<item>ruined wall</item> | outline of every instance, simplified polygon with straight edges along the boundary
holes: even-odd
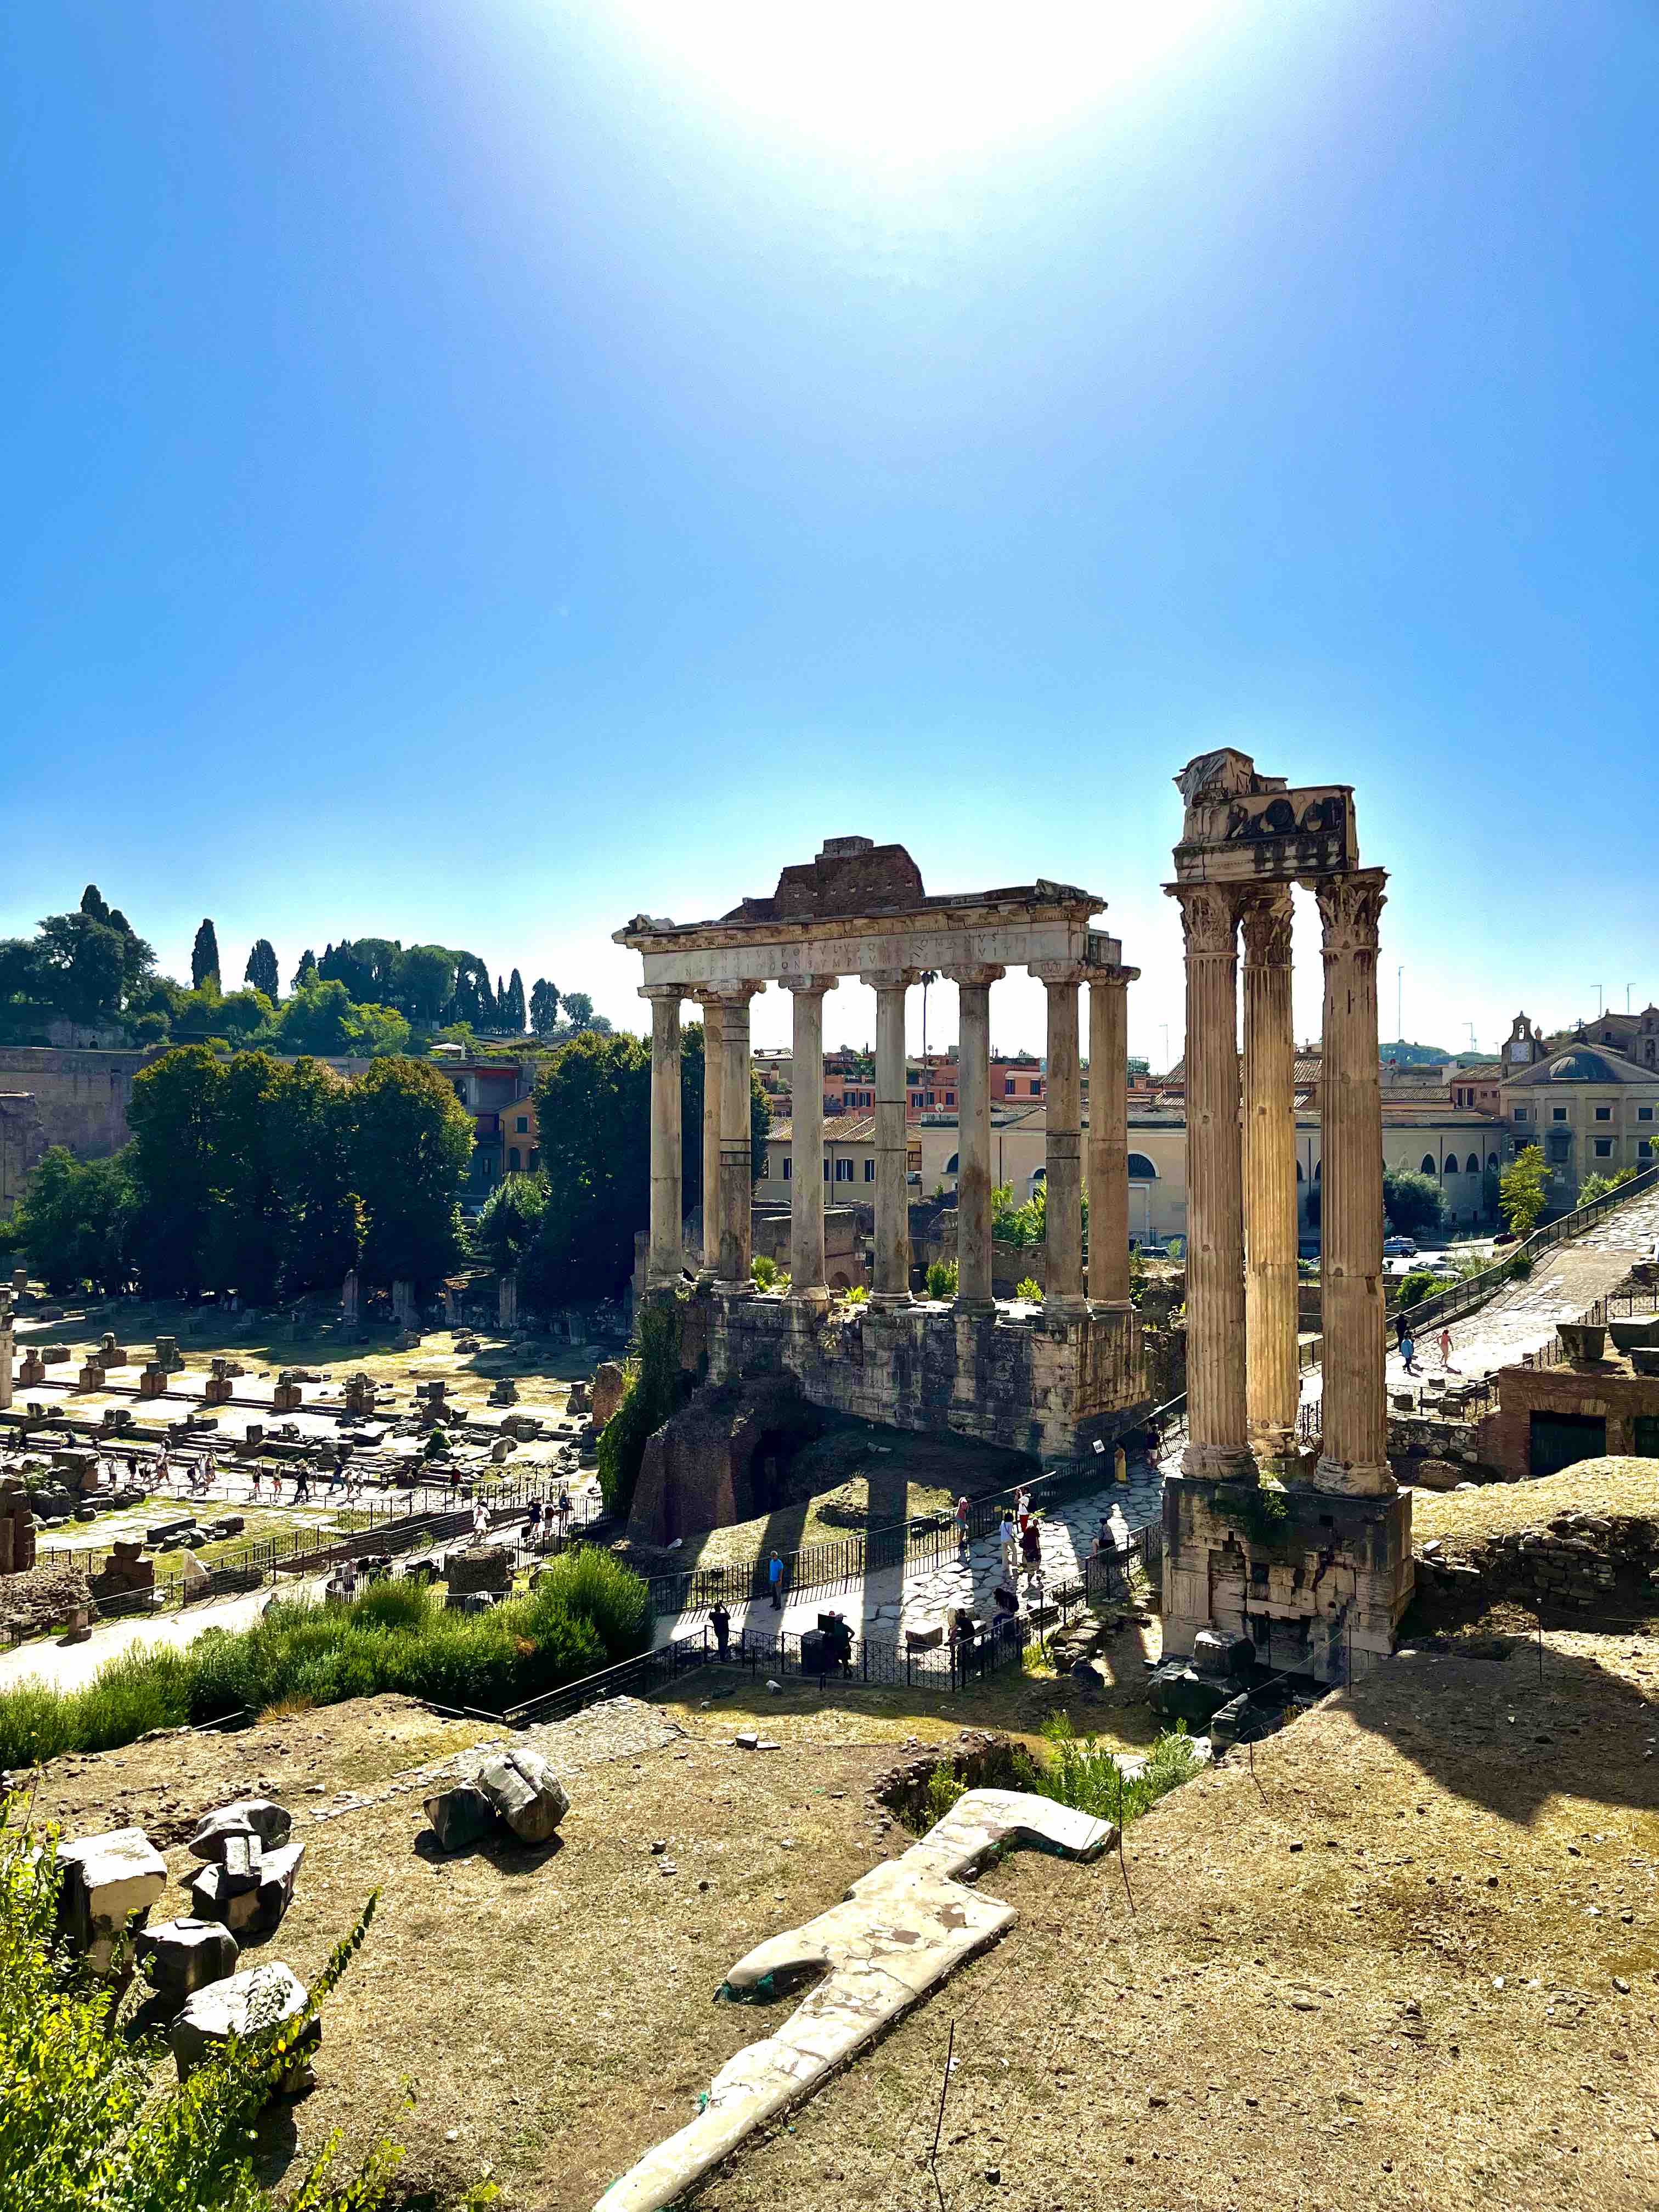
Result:
[[[1622,1590],[1629,1602],[1644,1607],[1659,1595],[1659,1519],[1644,1516],[1599,1516],[1570,1510],[1557,1514],[1543,1527],[1504,1533],[1486,1543],[1460,1548],[1456,1558],[1446,1557],[1438,1543],[1426,1550],[1417,1566],[1426,1584],[1488,1603],[1504,1598],[1544,1610],[1607,1608],[1607,1601]]]
[[[691,1366],[706,1350],[710,1380],[786,1372],[794,1376],[810,1402],[871,1421],[918,1431],[951,1431],[1044,1458],[1076,1455],[1118,1414],[1150,1409],[1135,1315],[1105,1311],[1053,1326],[1035,1316],[968,1319],[932,1305],[885,1311],[866,1309],[850,1321],[819,1320],[784,1299],[756,1297],[724,1306],[702,1291],[689,1301],[683,1355]]]
[[[82,1158],[103,1157],[120,1148],[130,1136],[126,1116],[134,1075],[156,1054],[142,1051],[0,1047],[0,1090],[27,1091],[36,1099],[43,1146],[64,1146]]]
[[[1259,1662],[1279,1670],[1310,1673],[1322,1681],[1347,1679],[1349,1654],[1387,1654],[1413,1589],[1410,1493],[1385,1498],[1340,1496],[1299,1485],[1276,1490],[1171,1476],[1164,1492],[1164,1650],[1185,1655],[1200,1627],[1251,1638]]]
[[[1500,1371],[1498,1410],[1479,1423],[1480,1456],[1506,1480],[1521,1480],[1531,1474],[1531,1417],[1534,1412],[1605,1419],[1607,1455],[1636,1455],[1636,1420],[1659,1419],[1659,1377],[1636,1376],[1622,1363],[1610,1359],[1600,1364],[1542,1368],[1510,1367]]]

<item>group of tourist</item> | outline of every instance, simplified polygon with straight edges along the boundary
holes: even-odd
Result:
[[[1012,1506],[1005,1511],[998,1533],[1006,1587],[1018,1592],[1020,1575],[1040,1584],[1042,1577],[1042,1543],[1038,1518],[1031,1508],[1029,1492],[1022,1487],[1016,1492]]]
[[[1398,1322],[1399,1346],[1405,1373],[1415,1376],[1422,1372],[1416,1364],[1417,1347],[1414,1332],[1407,1316],[1402,1314]],[[1443,1370],[1449,1373],[1457,1372],[1451,1365],[1452,1336],[1449,1326],[1443,1326],[1437,1341]]]

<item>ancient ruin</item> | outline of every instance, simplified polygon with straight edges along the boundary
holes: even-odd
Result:
[[[1126,994],[1139,971],[1122,965],[1119,942],[1089,926],[1103,902],[1083,889],[1049,881],[951,896],[929,896],[906,849],[848,836],[829,841],[813,862],[784,869],[771,897],[746,899],[720,919],[684,926],[641,915],[615,939],[641,955],[653,1021],[650,1225],[647,1285],[660,1294],[682,1284],[680,1016],[687,998],[704,1010],[703,1236],[695,1291],[710,1378],[787,1370],[811,1401],[905,1428],[946,1427],[1049,1456],[1073,1451],[1145,1396],[1137,1322],[1128,1299]],[[771,982],[793,994],[794,1065],[822,1065],[823,997],[848,974],[875,989],[877,1002],[873,1289],[860,1320],[827,1327],[823,1177],[800,1171],[792,1177],[788,1298],[757,1298],[750,1276],[750,1002]],[[992,1291],[990,988],[1015,963],[1042,981],[1048,996],[1047,1258],[1042,1315],[999,1310]],[[912,1299],[905,1121],[905,994],[927,970],[956,982],[959,994],[957,1293],[951,1309]],[[1086,1287],[1081,1218],[1084,1183],[1079,986],[1088,984],[1091,1104],[1086,1162],[1091,1230]],[[793,1097],[793,1159],[815,1164],[822,1152],[822,1086],[803,1082]]]
[[[1236,750],[1200,756],[1176,778],[1187,810],[1169,893],[1181,906],[1186,950],[1189,1233],[1187,1272],[1189,1439],[1181,1474],[1164,1490],[1164,1652],[1186,1655],[1202,1629],[1250,1638],[1262,1663],[1342,1680],[1355,1653],[1387,1652],[1412,1590],[1409,1497],[1399,1492],[1388,1461],[1382,1272],[1382,1165],[1376,993],[1377,932],[1386,876],[1359,866],[1352,789],[1344,786],[1290,790]],[[1297,1298],[1291,970],[1291,886],[1315,891],[1323,930],[1322,1190],[1322,1437],[1316,1450],[1298,1444]],[[1242,927],[1245,951],[1241,1095],[1237,944]],[[1285,1486],[1262,1489],[1264,1465]]]

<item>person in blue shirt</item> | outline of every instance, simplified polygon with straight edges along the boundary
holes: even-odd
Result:
[[[769,1580],[771,1604],[774,1610],[781,1610],[781,1593],[784,1574],[783,1560],[775,1549],[770,1556],[769,1569]]]

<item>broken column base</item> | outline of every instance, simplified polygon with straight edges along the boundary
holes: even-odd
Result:
[[[1275,1673],[1303,1673],[1328,1684],[1346,1681],[1369,1658],[1389,1654],[1413,1589],[1410,1494],[1343,1495],[1298,1483],[1279,1487],[1182,1477],[1166,1477],[1163,1503],[1164,1577],[1163,1649],[1166,1657],[1188,1655],[1200,1630],[1250,1640],[1258,1665]]]

